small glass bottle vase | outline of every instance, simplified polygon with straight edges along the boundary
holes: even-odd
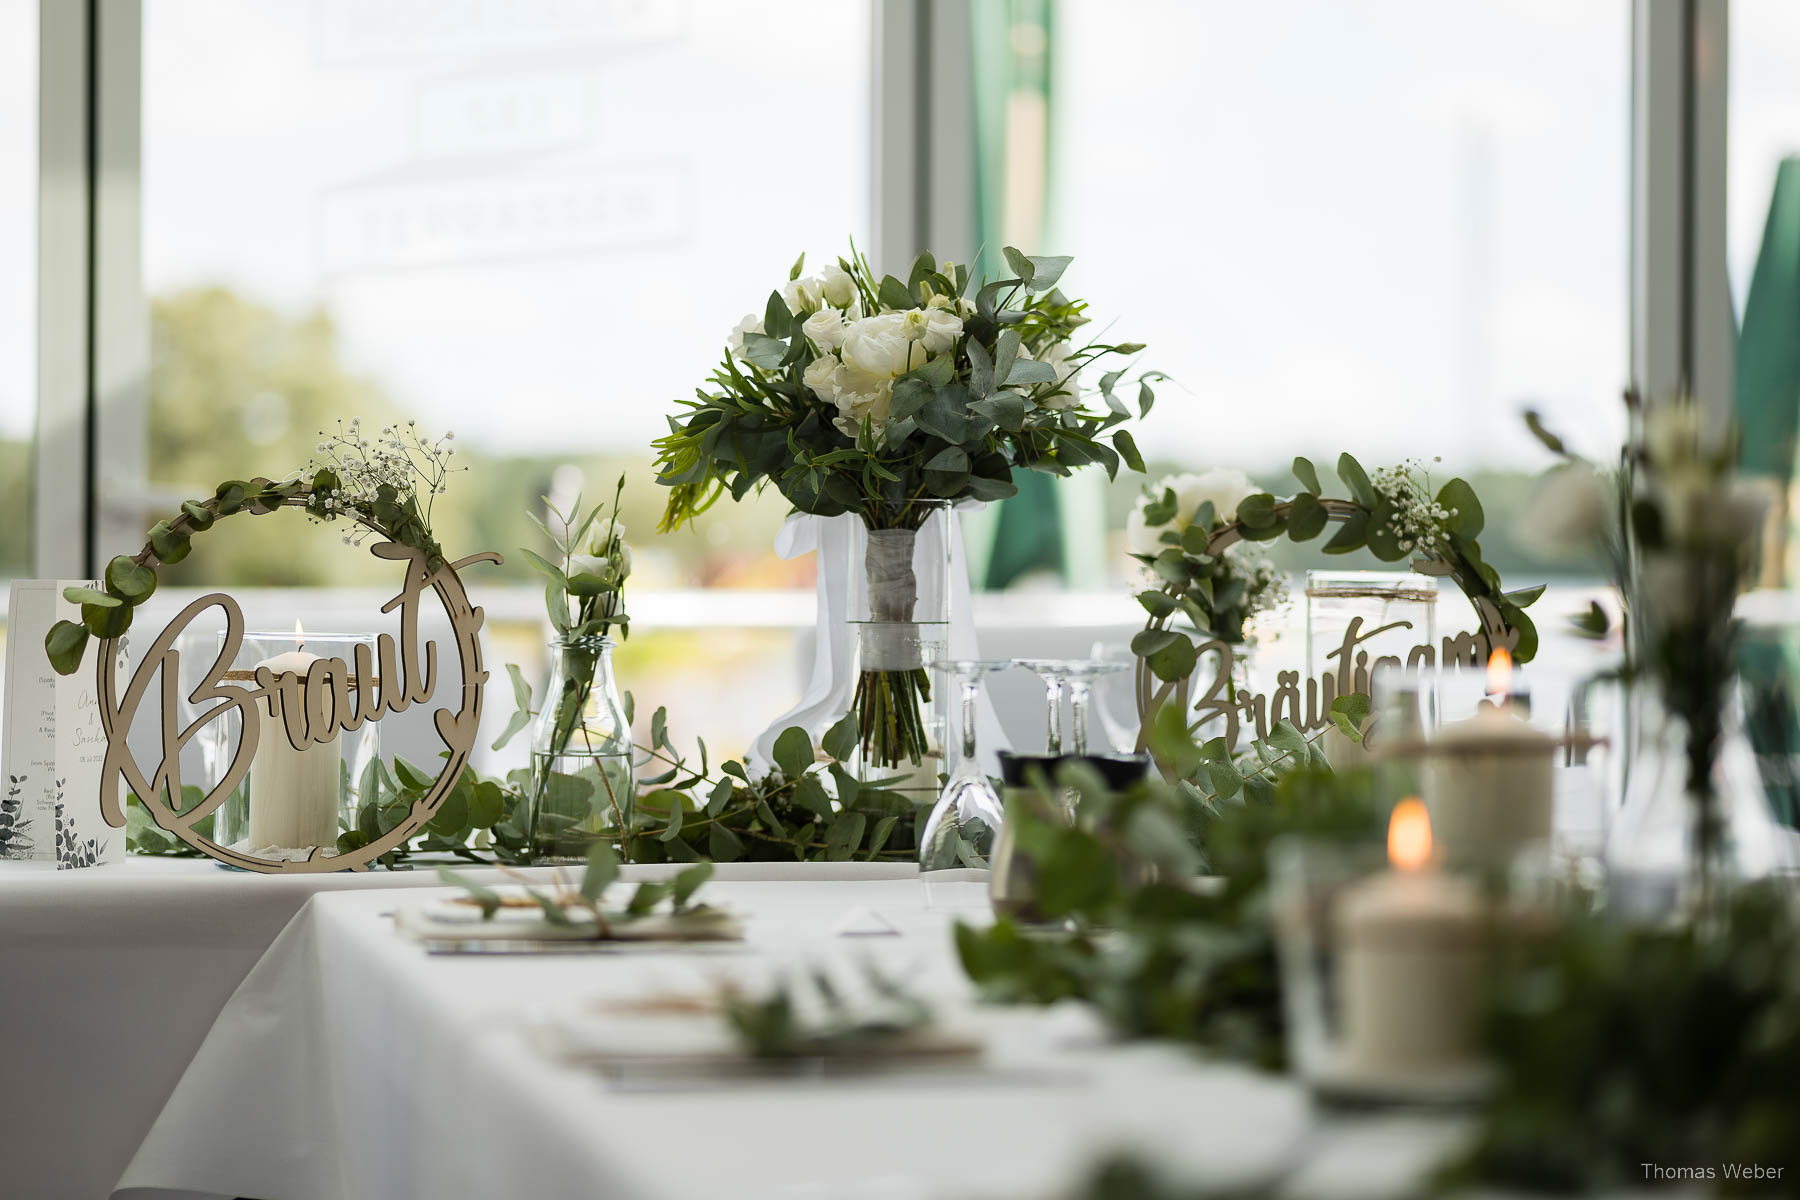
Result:
[[[1735,687],[1726,699],[1715,759],[1708,779],[1693,778],[1686,723],[1668,710],[1650,686],[1630,689],[1628,711],[1631,762],[1625,778],[1623,800],[1606,834],[1607,902],[1621,916],[1646,920],[1684,919],[1707,913],[1734,886],[1774,876],[1792,876],[1797,867],[1790,837],[1775,821],[1743,719],[1743,709]]]
[[[866,550],[849,564],[848,617],[854,635],[851,668],[857,673],[852,704],[859,726],[859,778],[898,780],[894,785],[935,799],[944,752],[945,704],[934,694],[929,663],[947,657],[949,620],[950,522],[955,519],[948,501],[914,500],[877,503],[873,519],[865,514]]]
[[[633,815],[634,784],[630,727],[614,680],[611,639],[594,636],[553,640],[551,673],[533,729],[531,786],[528,798],[528,844],[532,863],[547,865],[584,863],[595,840],[606,839],[617,844],[622,856]]]

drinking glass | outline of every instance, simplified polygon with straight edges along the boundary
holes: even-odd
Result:
[[[1038,675],[1045,685],[1048,714],[1046,730],[1046,754],[1057,755],[1063,753],[1062,704],[1067,676],[1074,664],[1074,660],[1052,659],[1016,659],[1015,664]]]
[[[1128,664],[1117,660],[1090,659],[1064,663],[1063,675],[1069,691],[1073,734],[1073,753],[1083,756],[1089,752],[1088,726],[1093,680],[1127,669]]]
[[[960,699],[960,742],[957,762],[928,818],[920,844],[921,870],[936,871],[959,867],[986,867],[1003,817],[1001,796],[981,766],[976,747],[977,708],[983,677],[1012,666],[1009,661],[955,660],[934,662],[933,667],[948,674]]]

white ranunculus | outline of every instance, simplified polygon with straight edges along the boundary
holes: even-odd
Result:
[[[789,281],[785,286],[783,292],[784,301],[792,314],[797,315],[814,311],[824,303],[823,288],[822,281],[814,277],[802,277]]]
[[[747,333],[763,334],[765,332],[762,317],[754,312],[745,316],[731,331],[728,337],[728,348],[731,355],[742,360],[744,356],[744,338]]]
[[[1216,521],[1229,522],[1235,518],[1237,506],[1245,497],[1258,491],[1244,472],[1233,468],[1216,468],[1202,473],[1186,473],[1162,478],[1151,485],[1146,495],[1140,498],[1127,522],[1127,543],[1133,553],[1154,555],[1165,549],[1159,538],[1165,530],[1184,531],[1192,521],[1200,506],[1207,501],[1213,502]],[[1178,508],[1172,521],[1164,525],[1150,526],[1143,516],[1145,507],[1155,500],[1160,500],[1165,489],[1174,489]]]
[[[826,351],[836,351],[842,344],[848,325],[843,313],[833,307],[822,307],[804,321],[802,328],[806,336],[817,346]]]
[[[835,355],[828,353],[820,356],[807,366],[803,374],[803,381],[823,402],[830,403],[837,403],[837,390],[834,379],[840,368],[840,361]]]
[[[852,276],[836,263],[830,263],[821,270],[819,279],[820,289],[825,303],[839,309],[846,309],[859,302],[859,294]]]
[[[1534,537],[1555,553],[1571,556],[1592,552],[1603,544],[1613,520],[1614,500],[1611,486],[1587,463],[1568,463],[1548,472],[1528,503],[1524,520]]]

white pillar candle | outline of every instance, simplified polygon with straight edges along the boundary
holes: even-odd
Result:
[[[1421,802],[1412,798],[1397,805],[1390,825],[1389,856],[1396,868],[1365,880],[1346,892],[1337,911],[1344,1064],[1354,1069],[1385,1074],[1458,1067],[1473,1062],[1483,982],[1487,924],[1480,895],[1468,881],[1444,875],[1430,867],[1430,821]]]
[[[262,725],[249,776],[249,846],[255,849],[278,848],[335,847],[337,838],[342,746],[337,739],[296,750],[289,741],[281,691],[273,690],[257,708]],[[320,657],[298,648],[256,664],[276,674],[291,672],[304,678],[309,667]]]
[[[1435,836],[1446,862],[1457,866],[1485,862],[1503,864],[1524,847],[1549,840],[1552,822],[1556,739],[1531,727],[1520,707],[1513,704],[1484,702],[1473,718],[1444,726],[1431,746],[1424,773],[1424,791]]]

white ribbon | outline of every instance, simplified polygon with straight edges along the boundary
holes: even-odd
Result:
[[[815,552],[819,553],[816,589],[817,604],[814,655],[808,684],[798,703],[775,720],[752,744],[745,760],[753,778],[766,773],[772,768],[774,743],[782,730],[798,725],[816,736],[850,709],[857,681],[849,667],[855,652],[855,632],[848,622],[848,563],[864,561],[867,531],[856,514],[825,517],[797,513],[790,516],[775,537],[774,552],[784,560]],[[950,611],[949,654],[954,660],[979,658],[972,597],[960,520],[950,522]],[[978,751],[985,770],[995,775],[1003,735],[990,698],[984,691],[977,715]],[[959,696],[946,694],[951,750],[960,735]],[[952,687],[944,672],[933,672],[934,689]]]

